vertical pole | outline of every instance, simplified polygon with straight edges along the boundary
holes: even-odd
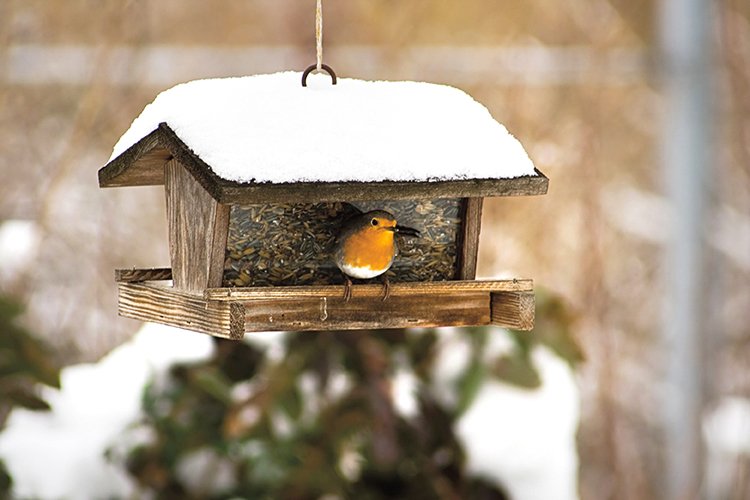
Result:
[[[665,499],[699,498],[703,470],[701,428],[702,396],[704,385],[704,363],[702,355],[705,322],[702,309],[704,305],[704,231],[710,181],[709,164],[711,160],[712,122],[710,95],[712,10],[710,0],[662,0],[660,16],[662,86],[665,104],[662,157],[671,212],[668,243],[665,254],[666,301],[664,315],[665,351],[668,357],[665,402],[666,457],[667,467]]]

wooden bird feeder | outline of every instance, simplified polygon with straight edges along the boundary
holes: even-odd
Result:
[[[337,112],[336,99],[352,98],[358,106],[367,106],[358,91],[374,83],[340,80],[337,87],[300,88],[298,75],[288,73],[258,77],[192,82],[167,91],[143,112],[117,146],[110,161],[99,171],[99,187],[165,185],[171,268],[117,270],[120,316],[170,325],[230,339],[241,339],[246,332],[280,330],[333,330],[445,326],[496,325],[525,330],[533,328],[534,312],[533,282],[529,279],[475,281],[483,198],[489,196],[540,195],[547,192],[548,179],[531,165],[524,176],[481,178],[459,171],[458,179],[438,173],[435,178],[418,179],[419,173],[393,179],[408,165],[388,167],[389,155],[382,147],[438,149],[424,161],[434,162],[438,170],[450,146],[427,130],[425,142],[412,138],[400,146],[402,131],[364,130],[376,144],[358,143],[356,113],[370,113],[363,119],[377,128],[377,114],[384,105],[374,96],[371,109],[355,111],[349,101]],[[343,301],[343,278],[328,253],[339,227],[352,210],[387,209],[403,224],[421,229],[422,238],[399,241],[400,253],[389,273],[391,296],[383,302],[381,283],[355,282],[350,302]],[[272,118],[252,116],[253,111],[239,112],[232,91],[247,95],[294,84],[280,100]],[[329,125],[307,123],[289,110],[310,100],[322,106],[303,113],[340,113],[329,121],[344,128],[321,131],[312,148],[298,137]],[[284,167],[272,161],[297,163],[289,179],[265,180]],[[458,143],[460,157],[472,163],[473,144]],[[375,180],[361,174],[357,160],[382,177]],[[337,172],[335,166],[351,161],[351,178]],[[346,155],[337,148],[339,141],[349,141]],[[292,128],[287,140],[279,130],[285,126]],[[248,119],[259,120],[264,126],[248,126]],[[384,89],[383,95],[400,91],[395,87]],[[444,125],[436,124],[435,134],[443,133]],[[429,85],[444,93],[449,87]],[[322,168],[327,178],[315,179]],[[253,176],[238,179],[237,172]],[[409,94],[404,101],[419,99]]]

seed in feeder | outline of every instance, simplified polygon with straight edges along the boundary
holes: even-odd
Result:
[[[330,263],[330,253],[338,229],[349,214],[355,212],[349,204],[334,203],[232,206],[231,210],[225,267],[225,286],[257,286],[342,283],[339,271]],[[399,265],[394,281],[430,281],[452,279],[455,274],[457,242],[460,220],[458,216],[461,205],[460,200],[439,200],[358,202],[357,209],[364,211],[381,208],[393,213],[402,224],[424,228],[423,240],[403,239],[399,241],[401,256],[397,261]],[[249,273],[241,275],[250,283],[238,283],[240,271]],[[274,270],[284,268],[281,273]]]

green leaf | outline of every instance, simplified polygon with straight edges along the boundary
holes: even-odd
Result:
[[[407,336],[408,344],[408,351],[410,359],[410,363],[418,377],[424,381],[428,380],[432,364],[435,356],[438,337],[434,330],[422,332]]]
[[[0,296],[0,318],[5,318],[9,322],[13,320],[22,313],[23,307],[17,302],[13,300],[6,296]]]
[[[303,403],[301,394],[297,386],[294,385],[281,395],[279,402],[280,407],[292,420],[298,420],[302,413]]]
[[[55,363],[53,355],[46,346],[38,340],[29,335],[25,335],[21,340],[21,349],[22,355],[28,366],[28,372],[38,381],[52,387],[59,388],[60,384],[59,374],[60,370],[59,366]]]
[[[546,346],[567,362],[573,369],[579,363],[583,362],[585,358],[583,352],[574,335],[572,326],[574,319],[569,307],[560,296],[541,290],[537,292],[537,301],[536,324],[534,335],[539,343]]]
[[[458,401],[456,410],[458,415],[461,415],[472,403],[486,375],[486,368],[482,363],[473,361],[458,382]]]
[[[218,400],[226,404],[231,404],[231,385],[227,378],[216,368],[209,367],[205,367],[195,371],[191,379],[192,382],[206,393]]]
[[[17,316],[22,312],[22,307],[7,297],[0,296],[0,374],[7,375],[11,374],[16,375],[22,374],[27,375],[35,382],[39,382],[56,388],[60,386],[59,375],[60,367],[55,358],[54,354],[44,342],[36,338],[16,322]]]
[[[542,336],[533,334],[526,331],[508,330],[508,331],[520,356],[529,357],[534,346],[538,344]]]
[[[12,406],[18,406],[35,411],[46,411],[50,410],[49,404],[40,397],[28,391],[19,389],[15,389],[6,394],[7,401],[10,401]]]
[[[256,374],[264,357],[262,351],[251,345],[244,342],[238,342],[221,339],[216,339],[215,343],[217,360],[224,375],[233,382],[250,379]]]
[[[567,362],[572,367],[584,361],[585,357],[582,350],[576,340],[568,329],[560,329],[556,331],[552,330],[549,334],[545,335],[543,342],[546,345],[559,356]]]
[[[492,374],[496,377],[510,384],[527,389],[533,389],[538,388],[541,384],[541,379],[537,371],[528,357],[520,353],[513,355],[506,355],[501,357],[492,367]]]
[[[12,478],[6,468],[4,462],[0,458],[0,498],[9,498],[9,494],[13,483]]]

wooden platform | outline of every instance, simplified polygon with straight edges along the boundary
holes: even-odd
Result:
[[[353,285],[350,302],[343,301],[343,285],[236,288],[210,288],[201,293],[189,293],[174,289],[167,280],[172,276],[169,269],[137,270],[116,270],[119,291],[119,314],[125,317],[169,325],[234,340],[241,339],[247,332],[270,331],[309,331],[454,326],[494,325],[522,330],[532,330],[534,321],[534,304],[533,281],[526,279],[487,281],[464,281],[392,283],[389,300],[382,301],[382,284]]]

